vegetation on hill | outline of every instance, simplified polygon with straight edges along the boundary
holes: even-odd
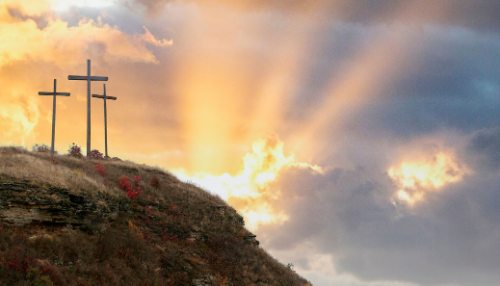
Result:
[[[192,184],[182,182],[165,170],[118,159],[86,159],[77,154],[57,155],[53,159],[46,147],[31,152],[22,147],[0,147],[0,286],[9,285],[180,285],[311,285],[292,270],[279,262],[263,249],[244,226],[243,218],[220,198],[205,191]]]

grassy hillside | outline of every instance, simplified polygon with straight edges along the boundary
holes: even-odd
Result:
[[[55,155],[55,163],[48,152],[31,152],[21,147],[0,147],[0,286],[9,285],[309,285],[307,281],[276,260],[263,249],[244,226],[243,218],[220,198],[193,185],[182,182],[165,170],[115,159],[101,160],[68,155]]]

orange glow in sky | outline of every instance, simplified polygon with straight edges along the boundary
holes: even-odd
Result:
[[[402,162],[399,166],[389,168],[388,173],[392,180],[398,185],[399,189],[395,195],[398,199],[412,205],[424,199],[426,192],[438,190],[448,184],[457,182],[462,180],[464,175],[469,172],[467,168],[459,164],[452,155],[441,152],[434,156],[423,160],[407,161]]]
[[[252,146],[253,153],[247,153],[243,158],[243,167],[237,175],[232,176],[227,173],[219,176],[215,176],[204,173],[189,174],[183,170],[178,170],[173,172],[180,178],[192,182],[218,194],[230,204],[234,206],[245,218],[245,224],[248,229],[254,230],[261,224],[279,223],[280,224],[288,220],[288,215],[274,209],[272,205],[273,201],[278,199],[282,195],[275,190],[269,189],[269,184],[276,180],[281,170],[288,167],[309,168],[320,173],[324,173],[323,169],[319,166],[296,162],[293,155],[285,157],[283,153],[283,147],[284,143],[275,136],[269,136],[255,141]]]
[[[265,223],[282,223],[288,216],[273,208],[272,201],[282,194],[268,190],[269,184],[275,181],[282,169],[291,166],[309,168],[322,173],[321,167],[297,162],[295,158],[318,158],[337,146],[322,146],[324,140],[316,140],[316,136],[330,125],[340,125],[349,113],[372,100],[376,91],[381,91],[391,75],[412,65],[408,47],[414,44],[407,30],[385,29],[355,54],[338,77],[331,78],[319,93],[317,109],[310,109],[302,121],[291,126],[286,113],[293,107],[293,94],[310,79],[313,72],[305,68],[311,55],[321,43],[324,20],[328,18],[321,11],[335,8],[336,2],[318,1],[287,22],[292,28],[282,29],[271,37],[276,56],[267,60],[265,69],[255,67],[256,53],[248,48],[248,43],[268,32],[267,23],[253,24],[250,29],[237,21],[228,26],[225,16],[228,12],[218,6],[204,5],[192,19],[172,33],[177,39],[161,36],[146,26],[138,33],[128,33],[113,25],[107,24],[105,13],[93,20],[81,16],[71,25],[54,12],[73,6],[103,7],[113,5],[114,1],[21,1],[7,0],[0,3],[0,81],[3,91],[0,95],[0,145],[31,145],[38,143],[50,144],[51,102],[36,95],[38,91],[50,91],[53,78],[58,78],[58,90],[72,93],[71,97],[57,100],[56,150],[63,154],[72,142],[85,147],[85,89],[83,85],[62,80],[70,74],[84,74],[86,59],[92,58],[92,75],[108,76],[107,92],[119,99],[108,106],[108,137],[110,155],[154,165],[164,166],[201,183],[218,188],[221,195],[245,215],[252,228]],[[446,184],[461,177],[435,177],[422,169],[440,168],[451,161],[440,162],[438,157],[437,167],[406,164],[390,170],[391,176],[403,185],[400,197],[415,201],[418,196],[408,193],[411,184]],[[92,147],[102,150],[104,146],[102,103],[92,102]],[[263,134],[279,134],[292,150],[292,156],[284,157],[283,143],[275,136],[253,142]],[[399,11],[399,18],[409,17],[421,7],[414,3]],[[158,55],[172,53],[181,55],[171,58],[168,65],[159,61]],[[152,90],[151,86],[164,80],[170,82],[164,90]],[[134,68],[111,71],[116,65],[133,62]],[[175,124],[162,125],[166,113],[173,114]],[[154,76],[143,76],[142,71],[156,67]],[[102,85],[92,84],[92,93],[102,93]],[[177,49],[178,42],[190,50],[180,53]],[[251,17],[240,11],[231,11],[239,16]],[[437,4],[433,14],[445,9]],[[259,51],[258,42],[250,46]],[[31,17],[44,20],[42,25]],[[155,92],[161,95],[154,98],[150,95]],[[244,48],[229,48],[239,45]]]

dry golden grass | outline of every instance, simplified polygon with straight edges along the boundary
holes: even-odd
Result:
[[[51,153],[42,153],[26,151],[20,148],[16,149],[0,147],[0,173],[14,178],[40,184],[49,184],[53,186],[62,187],[77,191],[83,191],[91,193],[96,192],[107,192],[113,194],[124,193],[114,188],[106,188],[103,182],[92,177],[83,175],[83,171],[86,167],[90,168],[89,162],[84,162],[80,159],[73,158],[67,155],[54,155],[57,161],[61,160],[62,162],[58,164],[51,164]],[[12,154],[7,151],[5,149],[10,150]]]

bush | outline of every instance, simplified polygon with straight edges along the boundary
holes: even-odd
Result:
[[[98,151],[98,150],[95,149],[91,151],[88,155],[89,158],[92,159],[103,159],[103,154]]]
[[[32,147],[32,151],[35,152],[49,152],[51,151],[51,147],[50,149],[47,145],[44,144],[42,144],[40,145],[36,144]]]
[[[30,267],[30,268],[27,274],[27,278],[32,280],[32,285],[39,286],[54,286],[54,284],[51,280],[49,276],[50,275],[46,275],[40,276],[40,272],[38,267]],[[44,272],[43,269],[42,272]]]
[[[104,166],[103,164],[96,163],[95,168],[95,169],[99,174],[100,175],[104,177],[107,171]]]
[[[153,177],[152,177],[150,182],[150,186],[156,189],[159,189],[161,186],[159,180],[156,176],[157,175],[153,175]]]
[[[83,157],[82,153],[81,152],[81,148],[79,146],[74,143],[72,143],[72,145],[68,151],[70,155],[76,156],[79,157]]]
[[[136,186],[137,190],[138,191],[134,191],[133,187],[129,180],[129,177],[125,176],[120,179],[119,182],[118,182],[123,190],[127,191],[127,195],[128,195],[130,199],[133,199],[142,192],[139,186],[138,187],[139,182],[140,184],[141,178],[140,176],[135,176],[134,174],[134,182]]]

